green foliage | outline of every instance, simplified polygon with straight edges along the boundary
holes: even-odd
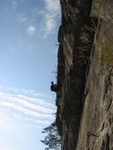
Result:
[[[97,55],[97,57],[103,66],[104,64],[108,66],[113,66],[113,45],[112,43],[108,38],[103,32],[102,29],[103,31],[102,27],[100,31],[97,26],[96,26],[94,22],[93,21],[92,27],[88,28],[87,29],[88,32],[93,33],[95,32],[98,37],[98,40],[95,42],[94,40],[95,44],[96,47],[99,51],[100,49],[101,55],[99,59]],[[91,43],[92,41],[93,40],[89,38],[87,34],[82,35],[84,34],[82,34],[80,38],[81,38],[82,42],[87,43]]]
[[[45,150],[51,150],[49,149],[53,150],[57,150],[60,149],[61,142],[61,138],[58,133],[57,129],[56,124],[54,121],[51,125],[43,129],[42,133],[47,133],[47,137],[46,135],[43,141],[42,139],[41,142],[45,144],[47,147],[46,146]]]
[[[106,64],[108,66],[113,66],[113,47],[112,42],[107,39],[107,38],[103,33],[99,32],[98,31],[98,35],[99,35],[101,40],[99,42],[95,43],[96,47],[99,49],[101,49],[101,55],[100,60],[103,65]]]

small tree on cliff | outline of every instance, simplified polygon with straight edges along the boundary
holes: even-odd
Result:
[[[51,125],[43,129],[42,133],[47,133],[47,137],[46,135],[43,141],[42,139],[41,142],[45,144],[47,147],[46,146],[45,150],[50,150],[51,149],[56,150],[60,150],[61,141],[61,137],[59,135],[57,129],[56,124],[54,121]]]

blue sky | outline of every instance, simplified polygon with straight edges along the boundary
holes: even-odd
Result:
[[[42,150],[46,147],[40,142],[40,139],[43,139],[45,135],[41,133],[42,129],[52,123],[55,119],[53,115],[56,111],[55,102],[55,93],[50,92],[50,85],[51,81],[56,81],[56,74],[51,72],[56,72],[57,68],[57,48],[58,41],[57,39],[58,29],[61,22],[60,15],[61,17],[60,10],[59,0],[1,0],[0,3],[0,68],[0,136],[0,150]]]

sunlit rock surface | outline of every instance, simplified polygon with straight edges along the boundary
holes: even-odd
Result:
[[[113,79],[113,15],[113,0],[60,0],[61,5],[62,17],[62,21],[61,25],[59,29],[58,38],[59,43],[58,56],[58,66],[57,79],[59,90],[56,101],[57,109],[57,113],[56,122],[58,129],[58,131],[61,136],[62,140],[62,150],[113,150],[113,93],[113,85],[112,87]]]

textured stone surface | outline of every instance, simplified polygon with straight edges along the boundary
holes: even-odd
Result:
[[[101,7],[100,18],[97,29],[97,32],[95,36],[93,54],[91,57],[91,62],[89,72],[86,83],[85,92],[85,102],[81,122],[79,133],[78,143],[76,149],[77,150],[91,149],[94,150],[112,150],[113,148],[113,131],[112,133],[113,125],[113,74],[113,46],[112,42],[113,32],[112,28],[113,26],[112,21],[107,16],[106,19],[102,17],[106,10],[105,7],[109,5],[113,7],[111,3],[113,4],[113,2],[108,0],[103,2]],[[88,135],[89,132],[97,136]]]
[[[61,4],[62,18],[62,23],[59,29],[58,38],[59,43],[58,56],[58,69],[57,80],[60,90],[57,97],[56,101],[57,111],[56,123],[58,128],[58,131],[61,136],[62,140],[62,150],[113,150],[113,93],[113,55],[113,46],[112,42],[113,36],[113,20],[112,22],[113,14],[112,10],[113,8],[113,4],[112,0],[60,0]]]

